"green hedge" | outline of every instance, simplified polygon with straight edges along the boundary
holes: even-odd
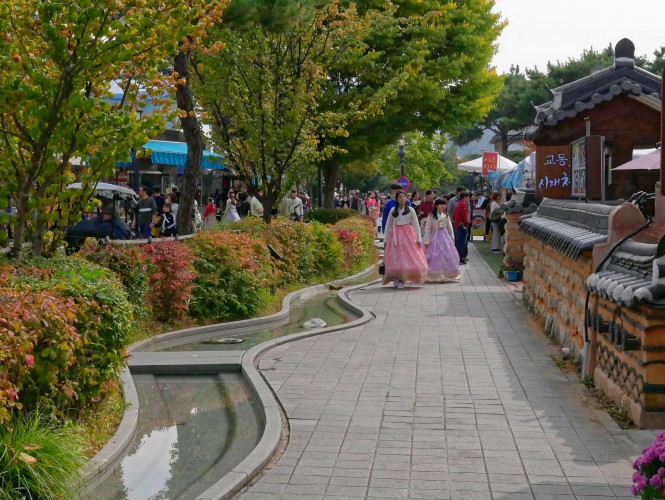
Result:
[[[201,232],[185,242],[167,241],[152,245],[87,248],[74,257],[35,258],[16,264],[4,259],[0,263],[0,334],[0,424],[8,422],[13,415],[40,407],[57,414],[63,414],[104,397],[107,384],[116,377],[124,359],[129,335],[138,327],[135,311],[139,311],[143,324],[152,322],[151,330],[160,331],[154,320],[165,322],[188,317],[198,321],[223,320],[251,317],[274,293],[275,288],[291,288],[342,276],[366,267],[373,259],[373,224],[365,217],[349,217],[329,227],[318,222],[295,223],[282,216],[268,226],[258,219],[244,219],[235,232],[216,229]],[[269,243],[283,258],[273,261],[268,251]]]
[[[266,246],[261,240],[246,234],[240,234],[217,230],[198,232],[187,244],[195,256],[195,276],[192,297],[189,304],[189,314],[193,317],[220,320],[248,317],[254,315],[269,292],[271,276],[270,271],[270,257]]]
[[[342,220],[350,217],[359,216],[358,211],[347,209],[339,209],[318,208],[308,211],[305,215],[305,221],[316,221],[325,224],[334,224]]]
[[[59,351],[67,349],[59,343],[59,331],[50,332],[48,328],[39,331],[33,348],[35,352],[34,379],[36,387],[22,396],[33,395],[27,402],[29,407],[38,404],[51,406],[60,411],[67,410],[63,402],[72,398],[74,408],[84,405],[90,400],[102,396],[105,383],[115,378],[123,362],[128,336],[134,324],[133,308],[128,299],[125,289],[115,273],[110,270],[79,257],[58,257],[49,259],[37,258],[23,264],[7,280],[10,288],[35,293],[52,294],[71,306],[67,313],[69,321],[79,338],[78,342],[69,341],[69,334],[63,334],[63,342],[70,344],[75,362],[68,366],[66,356],[60,356]],[[64,398],[61,392],[51,390],[60,383],[68,386]],[[50,334],[53,338],[48,340]]]

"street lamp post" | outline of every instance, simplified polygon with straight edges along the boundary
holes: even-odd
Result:
[[[400,166],[400,177],[405,177],[405,149],[406,141],[404,135],[401,135],[398,140],[398,155]]]

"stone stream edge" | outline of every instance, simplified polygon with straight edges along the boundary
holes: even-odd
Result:
[[[200,495],[196,500],[220,500],[230,498],[258,475],[274,456],[282,438],[282,410],[277,398],[255,365],[259,357],[265,352],[279,345],[309,337],[352,328],[369,322],[373,317],[369,311],[352,302],[347,294],[358,288],[373,284],[380,280],[373,280],[338,290],[338,295],[344,307],[361,315],[358,319],[339,325],[296,333],[273,339],[253,347],[246,351],[236,351],[235,356],[228,356],[229,351],[221,351],[222,361],[216,372],[229,371],[240,372],[257,399],[264,413],[265,427],[259,443],[246,458],[231,471]],[[362,272],[345,278],[291,292],[282,301],[281,311],[268,316],[191,328],[169,332],[136,342],[128,347],[129,358],[120,375],[124,398],[128,405],[117,431],[108,443],[88,463],[82,489],[87,489],[103,480],[109,470],[116,466],[133,442],[138,424],[139,401],[129,366],[133,362],[131,357],[154,354],[142,351],[158,343],[185,338],[193,340],[200,336],[208,336],[231,332],[244,333],[261,328],[283,324],[290,314],[290,302],[304,294],[323,292],[333,285],[340,285],[372,273],[377,264],[373,264]],[[206,362],[210,360],[189,357],[178,370],[178,359],[174,364],[167,362],[166,370],[136,370],[136,372],[167,373],[196,373],[194,361]],[[169,355],[178,353],[163,353]]]

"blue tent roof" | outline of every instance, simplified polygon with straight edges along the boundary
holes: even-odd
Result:
[[[170,141],[151,140],[142,146],[142,149],[151,150],[151,159],[153,164],[176,166],[178,174],[183,174],[187,156],[187,143]],[[201,168],[204,169],[225,171],[235,174],[233,170],[225,166],[221,155],[205,150],[204,149]],[[132,166],[132,161],[128,162],[117,162],[116,166],[128,168]]]

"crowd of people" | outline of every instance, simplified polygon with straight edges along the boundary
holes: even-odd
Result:
[[[468,243],[470,239],[474,211],[484,210],[483,221],[487,221],[485,234],[492,234],[492,252],[502,252],[503,222],[499,193],[495,192],[488,198],[459,187],[447,197],[428,189],[422,199],[418,192],[405,192],[399,184],[392,184],[390,195],[380,195],[377,191],[365,194],[355,191],[334,197],[334,208],[354,210],[375,220],[377,236],[383,234],[384,250],[384,266],[383,284],[393,283],[395,287],[403,289],[407,280],[414,283],[456,281],[460,279],[460,267],[468,262]],[[96,217],[86,223],[95,229],[108,231],[115,239],[130,239],[132,226],[140,238],[173,236],[177,234],[177,217],[180,195],[176,186],[165,197],[159,188],[151,190],[143,185],[139,191],[139,198],[136,209],[129,223],[119,214],[114,212],[115,208],[112,203]],[[245,217],[263,218],[263,191],[259,189],[255,196],[250,195],[245,185],[229,190],[223,203],[219,190],[209,196],[201,217],[195,199],[193,217],[196,229],[210,229],[219,221],[236,222]],[[311,206],[311,200],[306,193],[292,189],[281,205],[281,212],[294,221],[300,221]]]

